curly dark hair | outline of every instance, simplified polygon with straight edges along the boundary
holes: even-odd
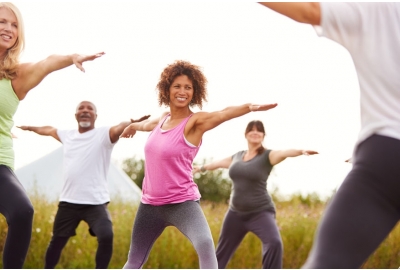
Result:
[[[179,60],[167,66],[161,74],[160,79],[157,85],[159,105],[169,106],[170,103],[169,92],[170,87],[177,76],[186,75],[192,82],[194,91],[192,100],[190,102],[189,106],[192,107],[197,105],[202,110],[203,101],[207,101],[207,80],[198,66],[192,64],[186,61]]]

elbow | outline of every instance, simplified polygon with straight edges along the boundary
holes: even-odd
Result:
[[[304,11],[298,21],[300,22],[309,24],[314,25],[320,25],[321,19],[321,13],[320,4],[317,2],[307,3],[307,8],[304,9]]]

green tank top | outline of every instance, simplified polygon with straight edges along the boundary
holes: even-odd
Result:
[[[11,129],[14,124],[13,117],[16,111],[20,101],[14,91],[11,84],[11,80],[7,79],[1,79],[0,82],[0,165],[5,165],[14,170],[14,159],[13,142],[11,133]]]

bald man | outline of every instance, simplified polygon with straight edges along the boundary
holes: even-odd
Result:
[[[32,131],[40,135],[51,136],[62,143],[64,148],[63,180],[64,182],[53,227],[53,235],[47,250],[45,260],[45,269],[54,268],[59,260],[62,250],[70,237],[76,235],[76,228],[82,220],[88,224],[90,234],[97,237],[98,245],[96,256],[96,268],[106,269],[112,256],[113,242],[113,236],[112,223],[107,206],[110,200],[106,176],[108,172],[112,150],[123,131],[129,124],[147,119],[150,116],[145,116],[137,120],[122,122],[116,126],[95,128],[95,122],[97,118],[97,110],[95,105],[88,101],[81,101],[76,109],[75,117],[78,123],[78,129],[68,130],[62,130],[49,126],[38,127],[28,126],[19,126],[23,130]]]

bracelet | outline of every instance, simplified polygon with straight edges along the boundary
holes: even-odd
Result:
[[[206,168],[205,170],[204,166],[203,164],[200,168],[200,172],[203,173],[207,172],[206,171]]]

